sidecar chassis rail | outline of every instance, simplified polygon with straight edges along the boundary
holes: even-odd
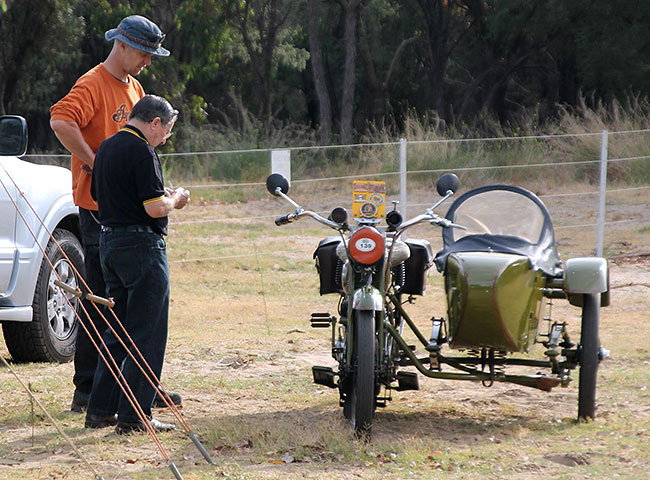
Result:
[[[411,365],[415,367],[422,374],[431,378],[457,380],[495,382],[511,383],[542,390],[549,391],[554,387],[562,383],[561,379],[557,377],[542,375],[517,375],[503,374],[492,376],[491,373],[475,371],[456,362],[457,359],[446,358],[441,356],[439,358],[441,363],[446,363],[455,368],[465,370],[467,373],[451,372],[445,372],[429,369],[424,366],[424,362],[417,358],[397,331],[394,326],[386,322],[385,327],[411,361]],[[550,367],[550,362],[541,361],[538,363],[531,363],[531,365],[540,366],[546,366]],[[428,359],[424,360],[428,363]]]
[[[473,365],[481,364],[481,359],[469,357],[446,357],[437,353],[438,365],[445,364],[463,372],[444,372],[425,367],[430,361],[430,357],[418,358],[393,325],[385,320],[384,326],[408,358],[401,358],[398,363],[401,366],[414,366],[422,374],[431,378],[474,381],[511,383],[547,391],[560,384],[567,385],[566,381],[557,376],[538,375],[515,375],[500,373],[496,375],[486,372],[478,371]],[[427,346],[428,342],[404,310],[396,295],[388,294],[389,299],[399,313],[402,320],[406,322],[423,346]],[[553,368],[551,361],[510,358],[503,358],[495,361],[493,365],[507,365],[530,366],[542,368]],[[562,368],[569,369],[575,368],[575,363],[567,361],[560,364]]]

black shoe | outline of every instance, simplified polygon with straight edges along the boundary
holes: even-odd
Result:
[[[182,406],[182,399],[181,395],[177,392],[169,391],[164,392],[168,395],[171,401],[174,405],[178,407]],[[163,399],[160,394],[156,393],[156,395],[152,406],[155,408],[167,408],[167,405]]]
[[[116,414],[106,416],[96,415],[87,413],[85,421],[85,428],[103,428],[116,425],[118,423]]]
[[[141,422],[124,422],[118,421],[115,429],[116,433],[121,435],[136,432],[146,432],[146,426]],[[154,417],[149,420],[154,431],[158,432],[171,431],[176,429],[175,424],[169,424],[158,421]]]
[[[70,410],[76,413],[83,413],[86,409],[89,399],[90,394],[81,392],[77,390],[74,390],[73,398]]]

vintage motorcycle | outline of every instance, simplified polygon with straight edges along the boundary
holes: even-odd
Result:
[[[460,182],[454,174],[445,174],[438,180],[437,189],[442,198],[423,213],[405,222],[395,207],[385,214],[386,227],[379,227],[385,198],[372,184],[353,198],[360,203],[354,214],[355,225],[348,225],[346,209],[338,207],[326,218],[307,210],[288,197],[289,183],[281,174],[271,174],[266,183],[269,192],[290,202],[296,210],[275,220],[278,227],[308,216],[340,233],[320,241],[314,255],[320,279],[320,294],[339,294],[337,316],[319,312],[311,314],[311,327],[331,329],[332,356],[338,363],[338,370],[322,366],[312,367],[314,383],[338,389],[343,413],[359,435],[369,436],[376,407],[383,407],[392,399],[391,391],[419,390],[417,373],[399,368],[412,367],[429,378],[480,381],[485,387],[497,382],[508,382],[547,391],[571,383],[569,372],[579,366],[578,419],[595,418],[598,362],[610,355],[599,343],[599,307],[609,305],[609,277],[606,259],[593,257],[569,259],[563,265],[557,252],[550,215],[538,196],[518,186],[490,185],[468,191],[455,200],[443,218],[433,211],[456,191]],[[448,318],[432,316],[432,332],[427,340],[403,307],[425,292],[425,273],[434,264],[444,276]],[[550,315],[553,299],[567,299],[571,305],[582,307],[580,342],[576,344],[569,338],[567,323],[553,320]],[[443,247],[434,258],[429,241],[400,238],[408,228],[425,222],[443,228]],[[418,357],[415,345],[409,345],[402,336],[405,325],[414,333],[426,353]],[[536,342],[545,345],[544,360],[523,357]],[[506,373],[507,366],[534,367],[537,373],[527,375]],[[444,345],[460,353],[454,356],[442,354]]]

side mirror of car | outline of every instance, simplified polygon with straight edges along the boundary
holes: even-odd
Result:
[[[275,196],[279,196],[276,190],[280,187],[280,191],[286,195],[289,190],[289,183],[286,177],[281,174],[277,173],[272,173],[266,180],[266,185],[267,189],[271,194]]]
[[[27,123],[23,117],[10,115],[0,117],[0,155],[11,156],[20,156],[24,155],[27,149]]]
[[[451,173],[447,173],[440,177],[437,183],[437,191],[439,195],[444,196],[448,194],[448,192],[454,193],[458,188],[460,183],[458,178],[455,174]]]

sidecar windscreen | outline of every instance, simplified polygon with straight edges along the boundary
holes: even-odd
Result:
[[[531,192],[521,187],[505,185],[491,185],[474,189],[465,193],[455,200],[447,212],[446,218],[457,224],[465,226],[467,230],[456,228],[446,228],[443,232],[443,248],[436,256],[436,265],[439,271],[444,271],[447,257],[450,253],[461,252],[494,252],[516,254],[528,257],[533,266],[554,277],[560,273],[560,258],[556,248],[552,223],[547,209],[538,197]]]

